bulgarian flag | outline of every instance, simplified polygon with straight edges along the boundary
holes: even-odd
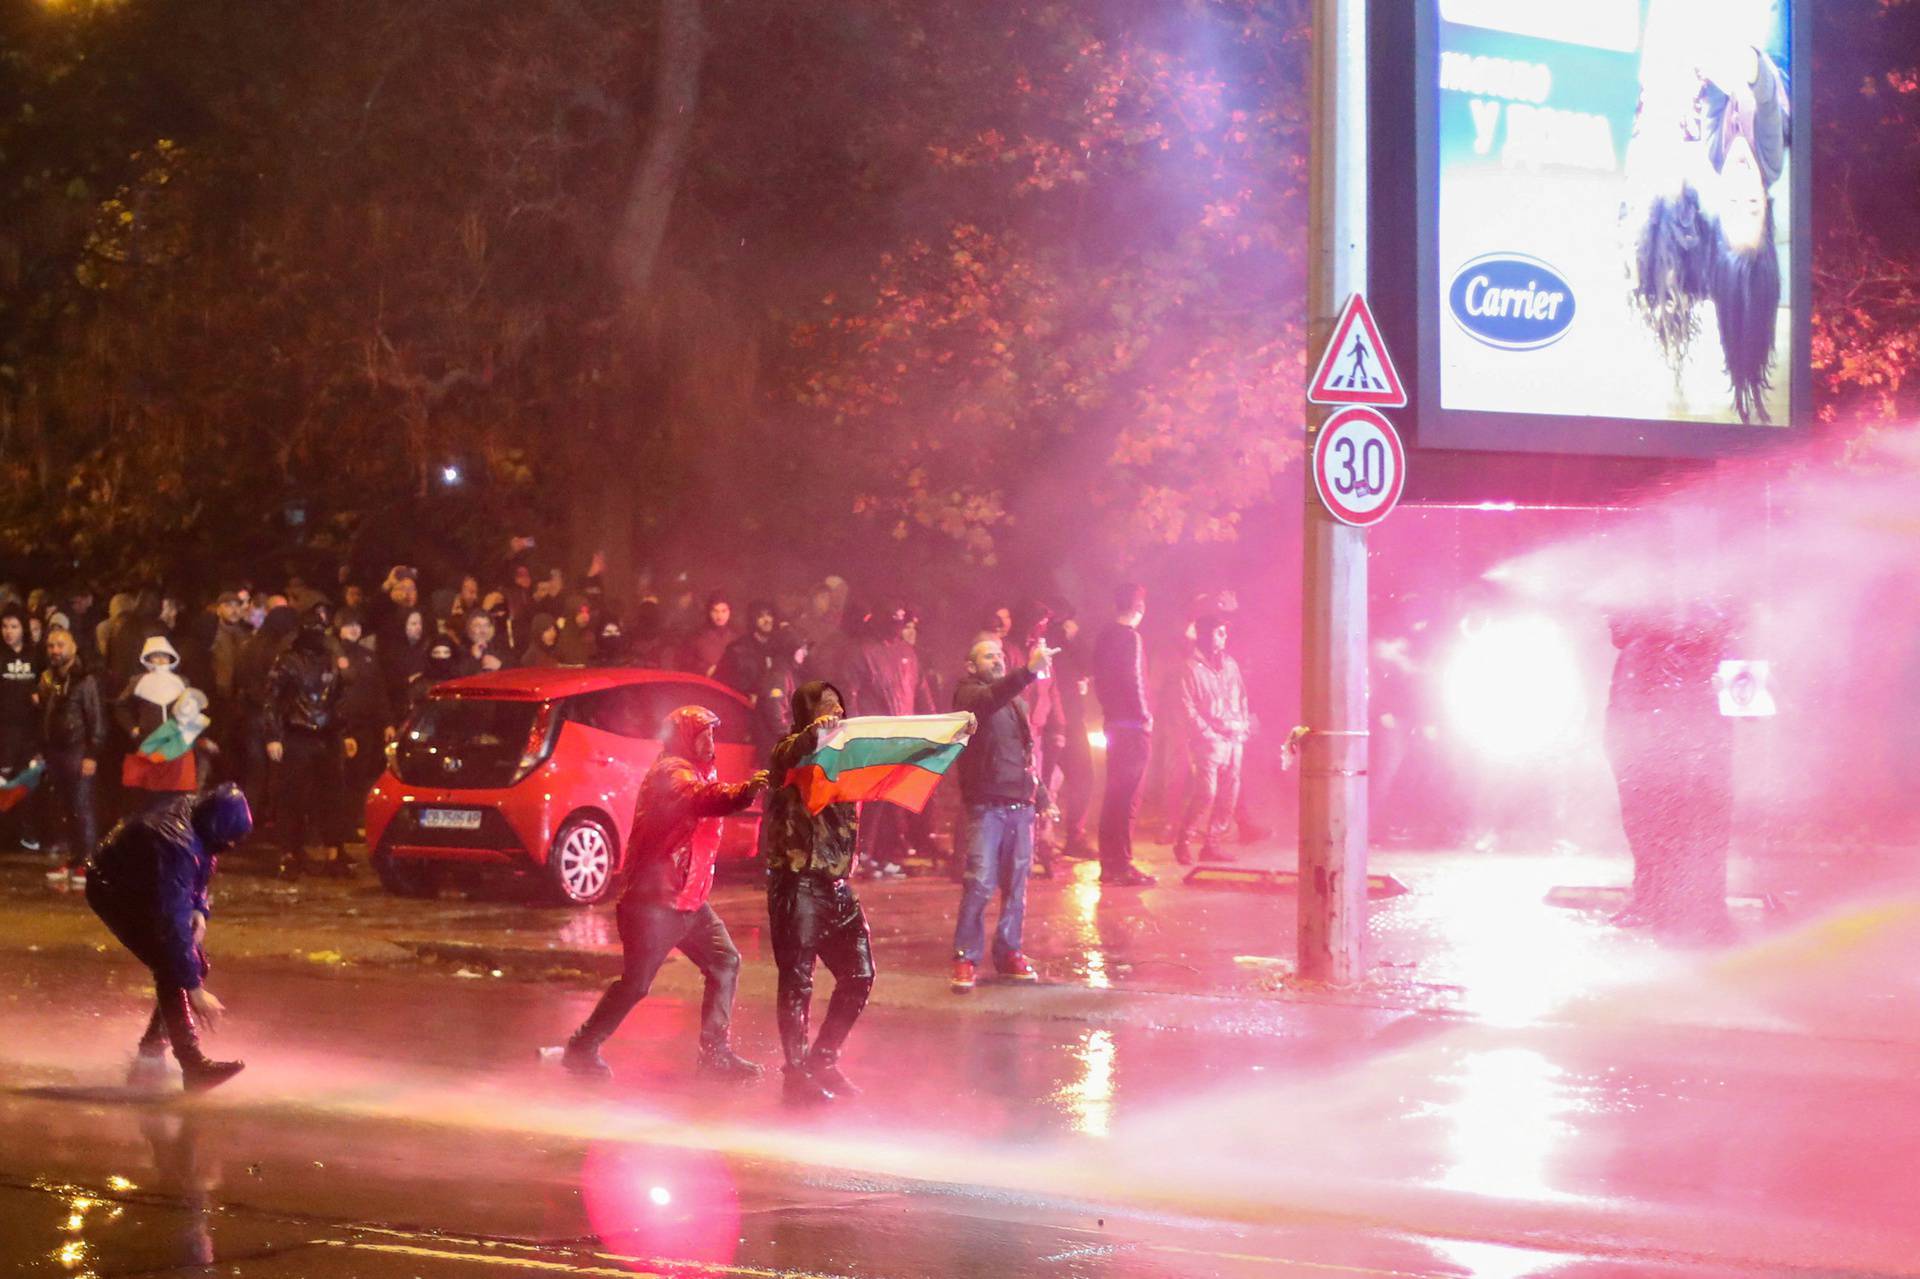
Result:
[[[191,751],[198,737],[210,721],[204,716],[197,717],[197,723],[191,721],[184,726],[176,718],[169,716],[141,742],[137,753],[150,763],[159,764],[178,760]]]
[[[10,811],[27,798],[38,785],[44,773],[42,762],[35,761],[17,775],[0,782],[0,812]]]
[[[890,717],[880,716],[845,719],[824,736],[816,749],[793,766],[784,780],[797,788],[809,812],[817,813],[835,802],[885,801],[920,813],[942,779],[967,744],[974,717],[963,713]]]
[[[193,752],[194,743],[210,722],[205,715],[196,715],[184,723],[170,715],[141,742],[137,750],[122,758],[122,786],[156,792],[183,793],[195,790],[198,785],[198,772]]]

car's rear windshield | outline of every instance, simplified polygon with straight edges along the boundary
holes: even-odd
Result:
[[[427,701],[400,732],[394,768],[401,781],[412,785],[475,788],[503,787],[510,784],[526,746],[539,706],[538,702],[487,698],[435,698]]]

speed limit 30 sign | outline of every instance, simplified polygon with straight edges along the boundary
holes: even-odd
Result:
[[[1400,498],[1405,478],[1405,453],[1395,428],[1381,413],[1367,407],[1348,407],[1329,417],[1317,434],[1312,457],[1314,482],[1324,505],[1335,518],[1346,524],[1363,527],[1377,523],[1390,513]]]

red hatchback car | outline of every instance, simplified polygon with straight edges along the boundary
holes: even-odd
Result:
[[[559,901],[587,906],[608,898],[616,885],[642,777],[659,754],[666,716],[681,705],[698,704],[717,713],[717,767],[722,780],[744,781],[758,766],[750,732],[750,704],[739,693],[714,681],[685,673],[625,668],[564,668],[491,672],[446,682],[410,717],[389,749],[389,764],[366,802],[366,833],[373,864],[387,890],[410,897],[435,893],[440,869],[454,864],[540,874]],[[717,824],[722,861],[755,856],[759,815],[751,811]]]

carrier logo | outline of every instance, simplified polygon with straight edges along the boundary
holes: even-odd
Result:
[[[1529,350],[1547,346],[1564,336],[1574,320],[1576,307],[1572,289],[1557,271],[1541,261],[1514,253],[1482,256],[1466,264],[1455,275],[1448,291],[1448,305],[1454,319],[1470,336],[1487,345],[1510,350]]]

